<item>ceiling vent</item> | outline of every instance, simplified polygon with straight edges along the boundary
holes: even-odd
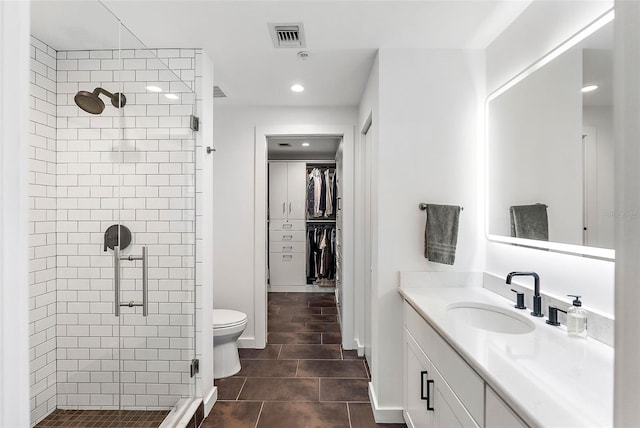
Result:
[[[226,98],[227,96],[219,86],[215,85],[213,90],[213,94],[214,98]]]
[[[274,47],[279,48],[302,48],[306,47],[303,27],[302,23],[284,24],[275,24],[272,23],[268,24],[270,31]]]

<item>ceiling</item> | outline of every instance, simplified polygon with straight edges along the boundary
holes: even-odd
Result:
[[[122,42],[125,47],[142,47],[134,34],[150,48],[201,47],[213,58],[215,83],[226,93],[227,98],[216,98],[217,103],[233,105],[284,106],[358,106],[377,48],[484,48],[530,4],[531,0],[393,0],[389,1],[367,0],[348,1],[320,0],[273,1],[215,0],[103,0],[109,11],[95,0],[34,0],[32,4],[32,34],[57,50],[98,49],[112,49],[118,46],[118,37],[116,15],[133,34],[125,33]],[[297,57],[298,49],[274,49],[267,23],[303,22],[309,56],[305,61]],[[306,89],[301,93],[292,93],[289,88],[294,83],[302,83]]]

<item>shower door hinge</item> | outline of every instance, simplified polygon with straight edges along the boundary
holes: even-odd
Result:
[[[192,115],[190,115],[190,128],[194,131],[199,131],[199,117]]]
[[[199,373],[199,359],[193,359],[190,366],[190,376],[193,377],[197,374]]]

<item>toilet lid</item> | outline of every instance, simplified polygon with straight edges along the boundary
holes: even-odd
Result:
[[[226,327],[233,326],[241,324],[247,320],[247,316],[243,313],[238,311],[225,309],[213,309],[213,324],[214,328]]]

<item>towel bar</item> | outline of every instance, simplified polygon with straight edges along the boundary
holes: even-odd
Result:
[[[420,203],[419,205],[419,209],[423,211],[427,210],[426,209],[428,204],[426,203]],[[461,211],[465,210],[464,209],[464,207],[460,206]]]

